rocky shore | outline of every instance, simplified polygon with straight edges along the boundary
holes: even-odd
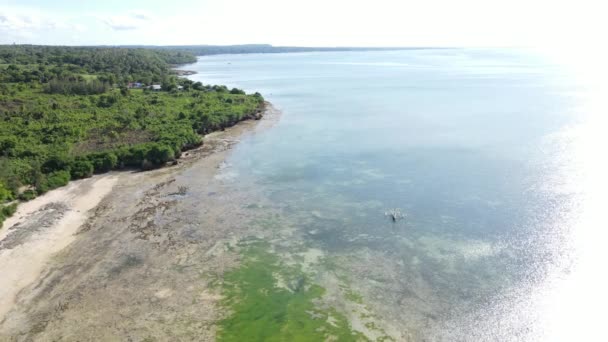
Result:
[[[174,69],[175,74],[179,76],[188,76],[193,75],[198,73],[196,71],[186,70]]]

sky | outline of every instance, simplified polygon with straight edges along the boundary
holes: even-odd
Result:
[[[516,46],[523,47],[603,44],[605,40],[602,34],[608,31],[608,25],[604,20],[604,3],[596,0],[563,1],[559,0],[461,0],[457,1],[431,0],[348,0],[214,0],[148,1],[106,0],[101,1],[37,0],[0,0],[0,44],[105,45],[181,45],[212,44],[222,45],[260,43],[286,46],[451,46],[484,47]]]

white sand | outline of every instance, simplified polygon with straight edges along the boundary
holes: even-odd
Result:
[[[19,205],[17,212],[10,218],[6,220],[0,232],[0,241],[6,238],[15,224],[20,223],[22,224],[14,229],[27,229],[22,227],[31,220],[36,220],[31,215],[51,203],[63,203],[68,209],[64,215],[50,226],[34,233],[19,245],[11,249],[0,250],[0,322],[13,306],[18,292],[36,280],[41,273],[45,265],[53,255],[69,245],[75,238],[74,234],[88,217],[88,211],[96,207],[99,203],[112,189],[119,177],[117,174],[110,174],[73,182],[66,186],[52,191],[31,201]]]

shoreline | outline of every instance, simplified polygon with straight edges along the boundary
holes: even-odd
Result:
[[[183,77],[197,74],[197,72],[196,71],[179,69],[172,69],[175,73],[178,76]]]
[[[218,171],[228,152],[239,140],[243,135],[272,124],[278,117],[278,112],[267,102],[264,114],[273,113],[261,121],[251,118],[241,121],[230,127],[203,136],[204,143],[199,147],[184,152],[177,165],[164,167],[143,172],[123,171],[115,171],[72,182],[65,186],[51,191],[30,201],[21,203],[13,216],[7,218],[0,232],[0,279],[0,338],[3,332],[22,325],[20,315],[8,315],[11,311],[27,304],[28,296],[23,293],[32,291],[41,284],[59,255],[77,240],[81,233],[87,232],[100,219],[111,219],[112,214],[106,212],[104,207],[117,203],[108,195],[116,196],[132,182],[155,183],[155,187],[164,184],[157,179],[164,178],[168,175],[183,172],[196,163],[201,164],[204,172],[199,176],[204,180],[210,181]]]
[[[181,64],[176,64],[170,65],[170,70],[175,73],[178,77],[185,77],[199,73],[197,72],[192,70],[182,69],[184,67],[195,64],[197,62],[195,61],[196,62]],[[199,56],[195,56],[195,57],[198,61]]]
[[[71,185],[70,184],[113,172],[125,172],[150,171],[178,165],[182,159],[193,151],[201,149],[204,144],[204,138],[214,133],[224,131],[247,121],[258,121],[262,119],[267,111],[277,112],[270,102],[264,101],[255,111],[245,116],[240,120],[230,126],[224,127],[200,136],[203,139],[200,145],[183,149],[181,157],[176,157],[173,161],[169,161],[164,165],[150,169],[145,169],[141,168],[137,169],[127,168],[112,170],[111,171],[95,175],[91,177],[74,181],[69,181],[69,183],[64,186],[51,190],[52,191],[62,189]],[[16,212],[0,223],[0,242],[6,235],[6,228],[11,226],[15,223],[10,219],[17,215],[20,208],[24,205],[31,202],[35,199],[47,195],[44,194],[28,201],[15,201],[17,208]]]

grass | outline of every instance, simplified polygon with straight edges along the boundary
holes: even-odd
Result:
[[[255,243],[244,249],[242,265],[226,274],[223,289],[225,298],[223,303],[231,312],[230,316],[221,321],[218,336],[218,341],[327,341],[367,341],[364,335],[353,331],[345,317],[333,309],[323,309],[315,305],[322,297],[325,291],[321,286],[310,284],[305,274],[297,267],[283,265],[277,256],[268,251],[268,244]],[[288,283],[304,279],[304,285],[291,290],[287,288],[277,286],[277,274]]]

